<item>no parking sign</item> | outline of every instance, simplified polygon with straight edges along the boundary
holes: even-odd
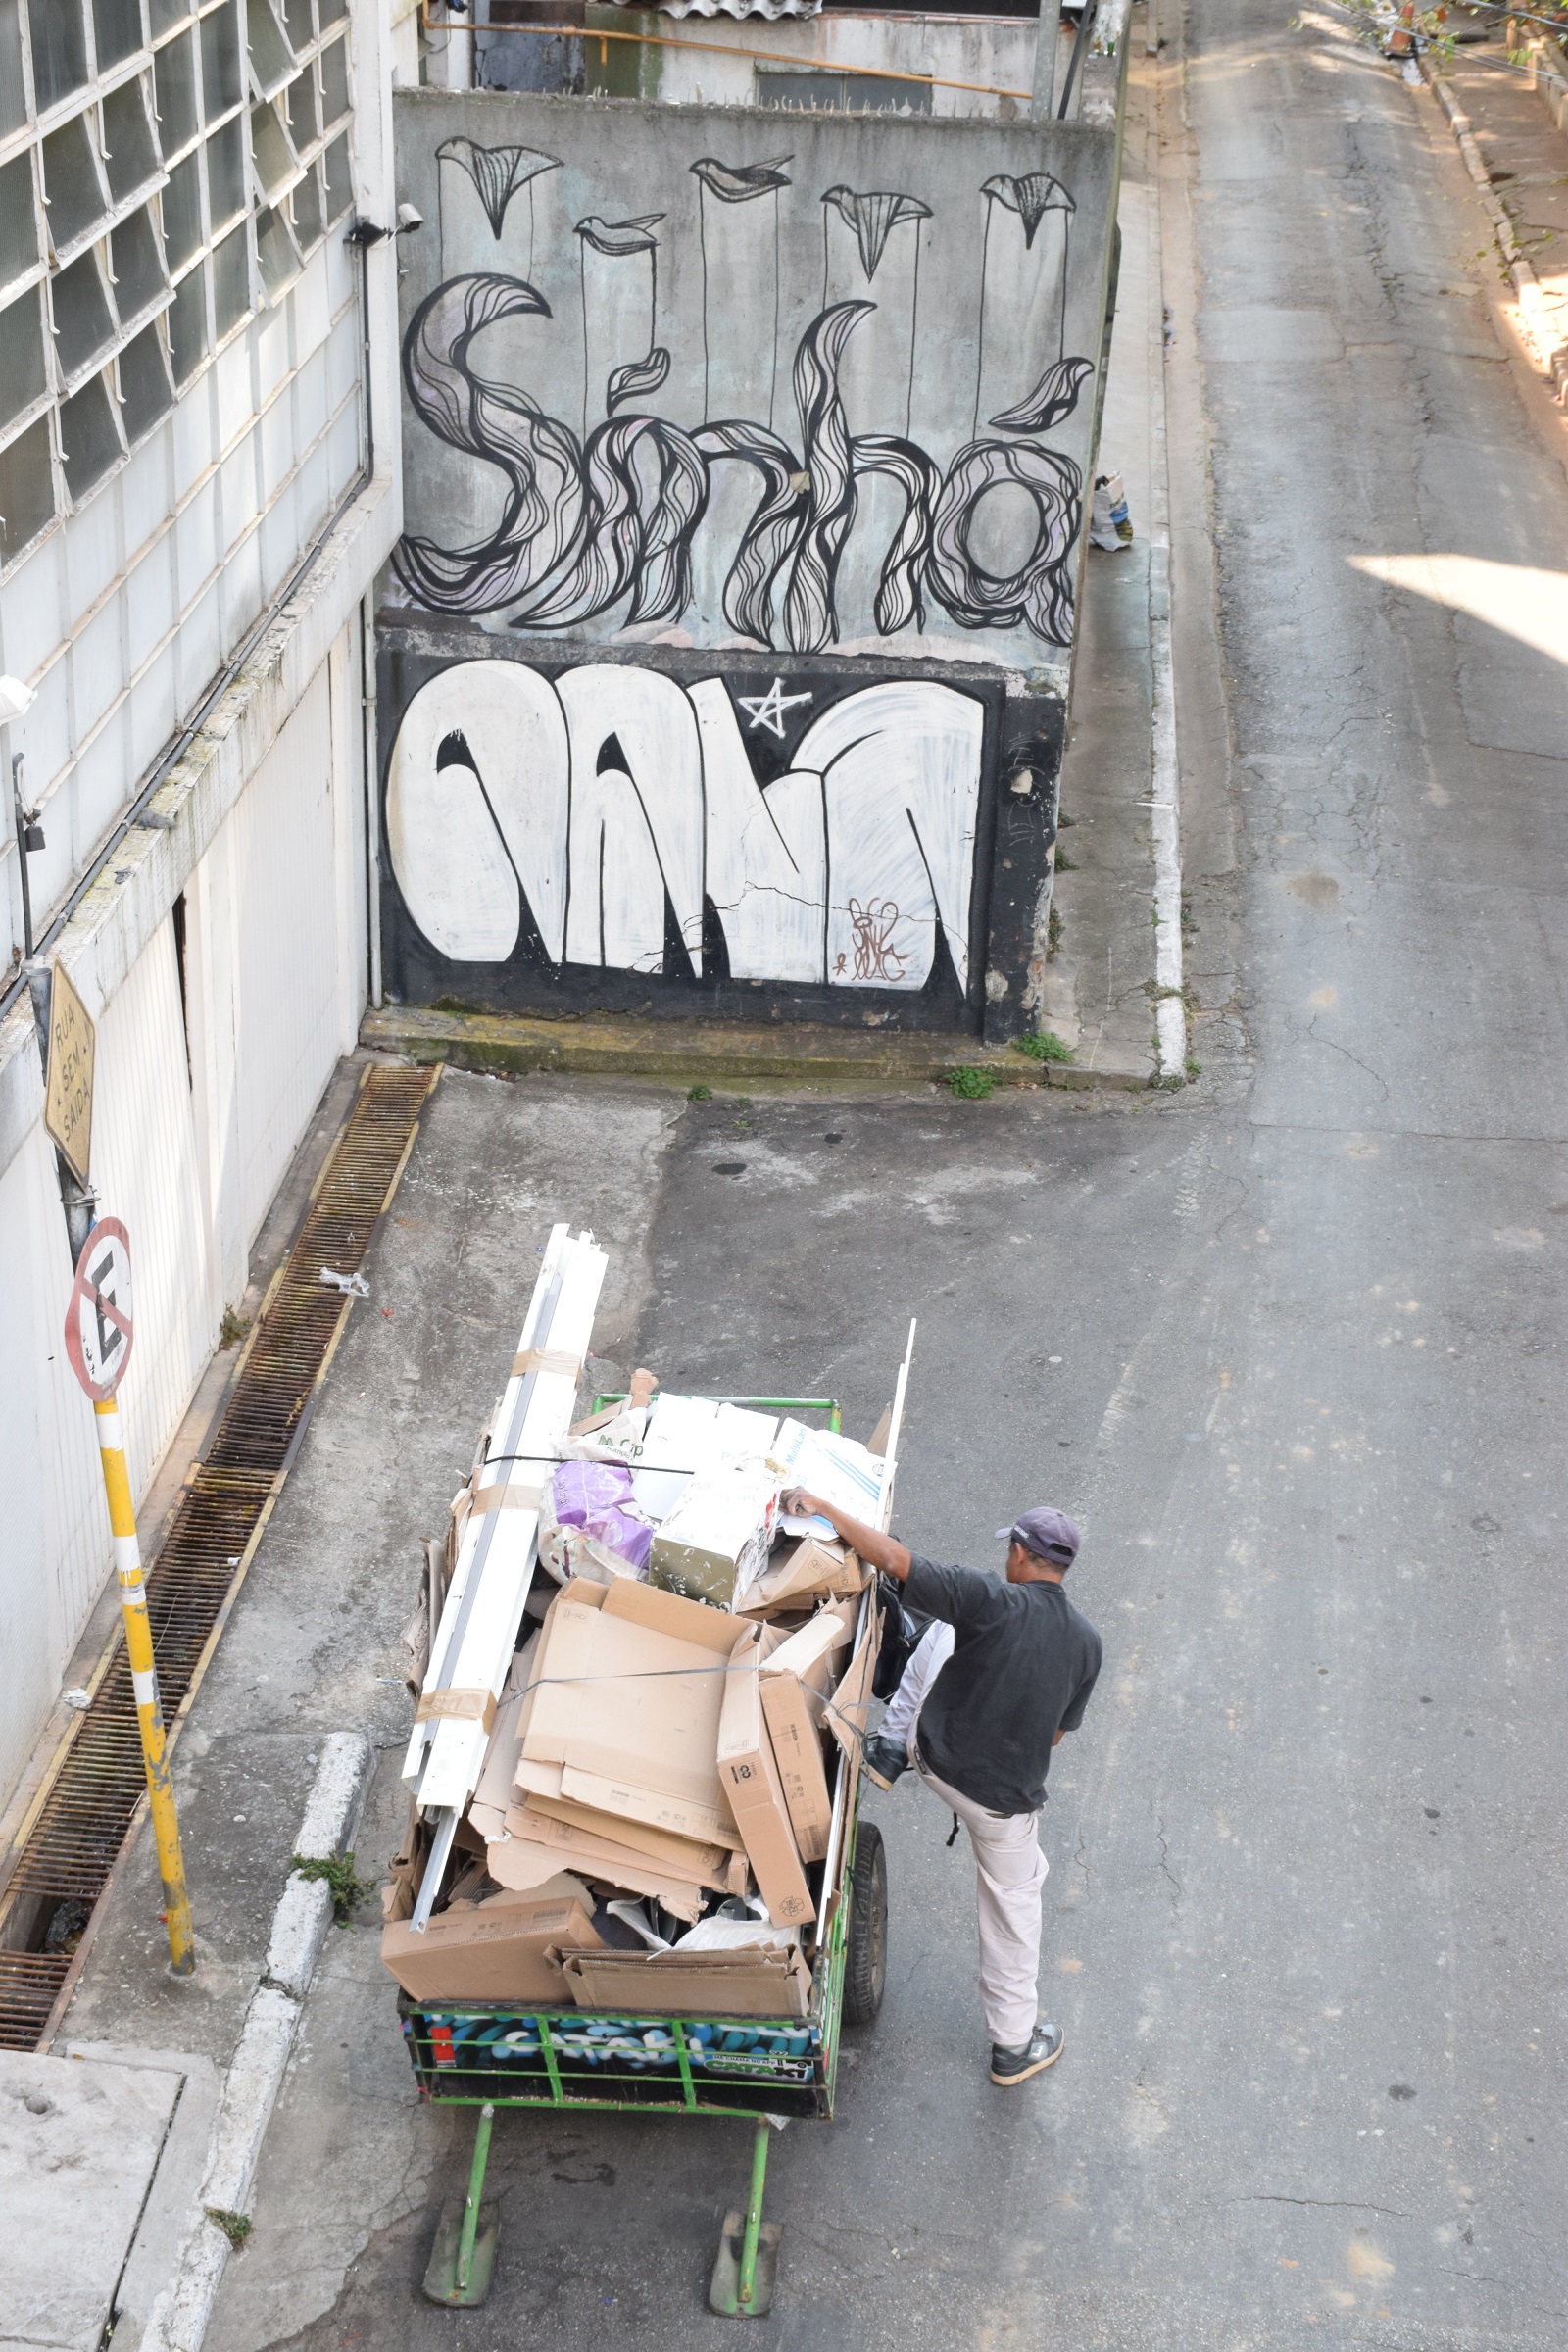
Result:
[[[105,1402],[115,1394],[127,1366],[132,1348],[131,1280],[128,1233],[121,1220],[106,1217],[95,1224],[77,1261],[65,1329],[67,1354],[80,1386],[95,1403]]]

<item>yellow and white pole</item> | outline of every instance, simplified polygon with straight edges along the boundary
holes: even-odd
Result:
[[[194,1945],[178,1829],[172,1785],[128,1471],[122,1446],[118,1402],[114,1397],[95,1403],[99,1444],[145,1770],[165,1901],[165,1913],[173,1974],[187,1977],[194,1969]]]

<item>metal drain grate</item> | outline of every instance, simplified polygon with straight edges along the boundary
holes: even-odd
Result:
[[[148,1603],[165,1719],[176,1733],[283,1484],[353,1301],[318,1280],[323,1265],[348,1273],[360,1267],[413,1148],[418,1117],[439,1071],[376,1065],[368,1072],[353,1110],[318,1180],[300,1234],[270,1291],[240,1360],[216,1435],[180,1498],[147,1579]],[[144,1797],[145,1787],[130,1674],[119,1642],[89,1705],[79,1719],[24,1835],[0,1906],[0,1944],[43,1942],[52,1926],[75,1950],[0,1949],[0,2048],[46,2047],[79,1974],[92,1908],[104,1893]]]

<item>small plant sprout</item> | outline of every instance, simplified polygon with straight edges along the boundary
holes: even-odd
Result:
[[[1054,1031],[1047,1030],[1028,1034],[1013,1041],[1014,1050],[1039,1063],[1069,1063],[1074,1059],[1073,1050]]]
[[[351,1925],[353,1909],[375,1891],[373,1883],[360,1880],[354,1871],[354,1854],[350,1851],[336,1858],[304,1857],[296,1853],[292,1858],[291,1868],[307,1880],[326,1883],[330,1893],[335,1924],[345,1927]]]

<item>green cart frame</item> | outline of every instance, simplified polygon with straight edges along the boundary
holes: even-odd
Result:
[[[430,2298],[453,2309],[472,2307],[488,2292],[495,2257],[497,2221],[482,2199],[494,2116],[501,2107],[756,2118],[748,2205],[727,2215],[710,2291],[710,2307],[727,2316],[762,2316],[771,2306],[782,2228],[761,2219],[770,2129],[793,2118],[833,2117],[842,2025],[870,2024],[880,2005],[886,1978],[887,1882],[881,1832],[859,1816],[860,1763],[840,1749],[818,1908],[819,1940],[807,2017],[778,2019],[612,2015],[576,2007],[557,2012],[518,2011],[503,2003],[416,2001],[401,1993],[397,2009],[422,2100],[479,2108],[478,2126],[466,2195],[444,2208],[424,2284]],[[736,1397],[721,1400],[778,1410],[826,1412],[834,1432],[842,1425],[836,1400]],[[857,1643],[876,1603],[874,1584],[862,1597]]]

